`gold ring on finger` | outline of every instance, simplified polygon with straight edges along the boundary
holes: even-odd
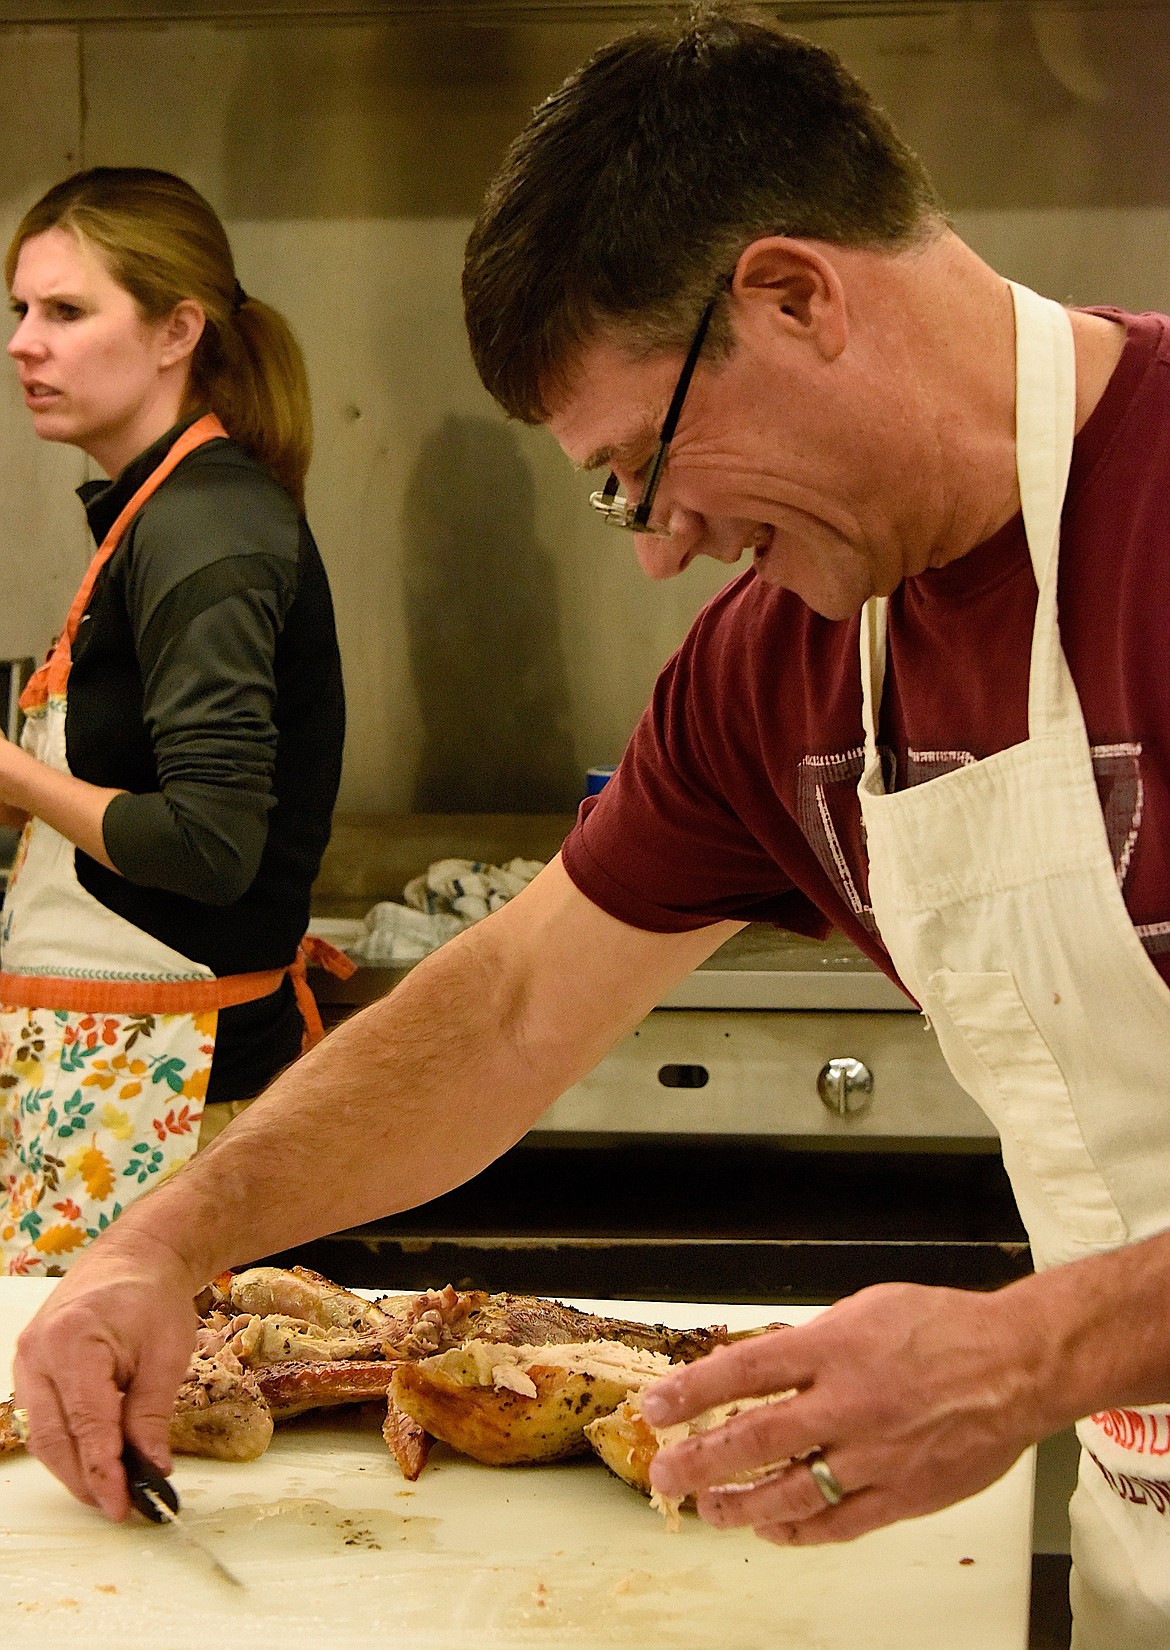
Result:
[[[14,1407],[11,1412],[11,1420],[13,1429],[20,1442],[27,1445],[30,1434],[28,1410],[22,1407]]]

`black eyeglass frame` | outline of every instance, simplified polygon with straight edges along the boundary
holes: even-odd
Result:
[[[649,519],[655,496],[691,381],[717,304],[722,293],[723,287],[708,302],[701,316],[673,393],[658,439],[657,447],[639,501],[633,506],[618,492],[619,482],[616,473],[611,472],[602,490],[590,494],[590,505],[601,514],[607,525],[636,533],[670,537],[670,527],[652,526]]]

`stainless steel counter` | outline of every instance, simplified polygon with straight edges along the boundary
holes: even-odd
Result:
[[[770,1010],[869,1010],[914,1011],[914,1004],[889,978],[836,931],[823,941],[811,940],[761,924],[751,924],[731,939],[663,998],[662,1008]]]

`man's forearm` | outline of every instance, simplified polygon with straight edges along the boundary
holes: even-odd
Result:
[[[1033,1435],[1044,1436],[1084,1416],[1112,1407],[1170,1402],[1170,1235],[1169,1231],[1133,1245],[1048,1270],[1010,1286],[997,1297],[1010,1318],[1019,1328],[1021,1346],[1040,1346],[1043,1365],[1034,1388],[1039,1409]]]
[[[126,1212],[99,1244],[141,1232],[175,1250],[199,1287],[219,1271],[333,1231],[421,1204],[471,1177],[518,1140],[554,1098],[593,1067],[618,1037],[634,1027],[672,984],[740,926],[726,923],[689,933],[660,935],[633,930],[605,915],[577,892],[556,860],[515,899],[423,961],[391,994],[345,1023],[277,1079],[270,1089],[180,1174]]]
[[[77,1495],[119,1519],[129,1510],[120,1450],[128,1436],[155,1461],[167,1460],[166,1421],[193,1341],[192,1295],[216,1273],[335,1229],[418,1204],[468,1178],[519,1138],[556,1094],[583,1074],[683,976],[740,926],[727,921],[696,932],[657,934],[633,929],[604,913],[576,889],[557,858],[515,899],[424,961],[394,992],[341,1027],[291,1068],[202,1155],[127,1211],[76,1261],[19,1343],[15,1368],[18,1401],[29,1409],[34,1451]]]
[[[347,1021],[279,1077],[261,1097],[179,1175],[125,1213],[109,1236],[141,1229],[178,1250],[198,1286],[221,1270],[330,1232],[420,1204],[471,1177],[518,1138],[554,1095],[546,1090],[554,1080],[522,1065],[512,1038],[499,1036],[512,1011],[486,936],[471,931],[424,961],[390,994]]]

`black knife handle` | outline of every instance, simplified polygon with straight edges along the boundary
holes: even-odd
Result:
[[[126,1475],[129,1494],[134,1507],[151,1522],[161,1523],[167,1520],[158,1505],[159,1500],[175,1514],[179,1511],[179,1503],[177,1493],[168,1478],[142,1455],[132,1443],[125,1441],[121,1459]]]

